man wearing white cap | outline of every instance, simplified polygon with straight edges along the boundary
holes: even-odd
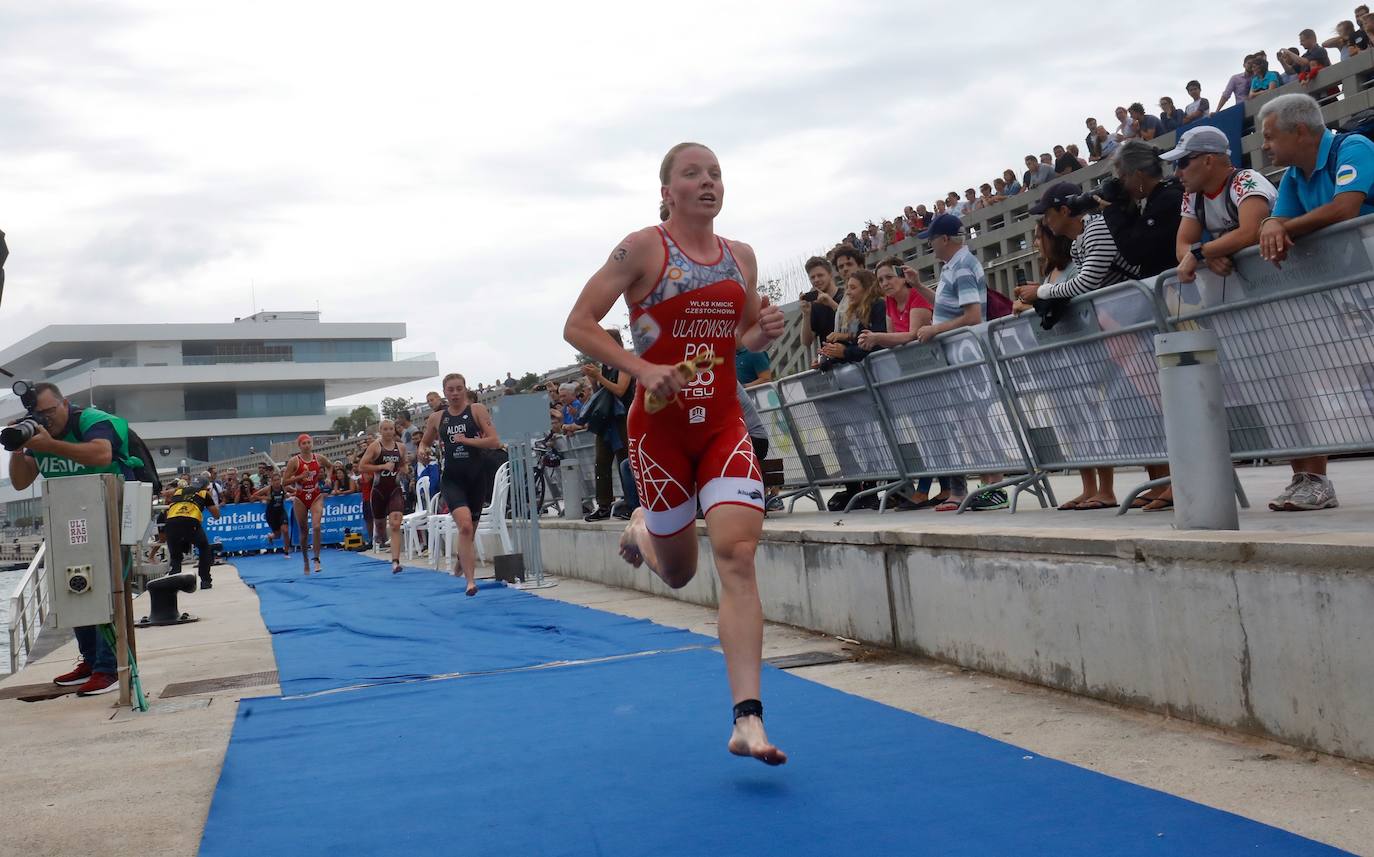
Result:
[[[1228,139],[1218,128],[1203,125],[1182,133],[1175,148],[1161,155],[1162,160],[1174,162],[1175,173],[1185,188],[1176,244],[1179,281],[1192,282],[1199,264],[1204,264],[1218,276],[1228,276],[1232,270],[1231,256],[1243,249],[1257,244],[1260,224],[1270,213],[1277,194],[1275,187],[1258,171],[1235,168],[1231,162]]]

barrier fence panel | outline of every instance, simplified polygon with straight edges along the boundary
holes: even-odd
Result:
[[[1039,468],[1051,470],[1131,464],[1166,464],[1167,456],[1153,337],[1167,328],[1162,312],[1147,287],[1133,280],[1073,298],[1056,324],[1046,331],[1039,315],[1031,313],[994,320],[988,327],[989,343],[1025,430],[1032,457]]]
[[[585,501],[596,497],[595,480],[596,438],[590,431],[580,431],[568,436],[568,451],[564,457],[577,460],[583,483],[583,495]],[[612,492],[615,497],[620,497],[618,467],[612,467]]]
[[[814,500],[822,511],[825,507],[818,492],[814,487],[793,428],[783,408],[776,384],[769,383],[747,388],[746,393],[752,401],[768,434],[769,448],[767,458],[782,460],[784,480],[782,499],[793,498],[807,496]]]
[[[1172,271],[1157,279],[1156,291],[1178,327],[1197,325],[1217,331],[1231,447],[1236,460],[1374,450],[1374,215],[1336,225],[1298,240],[1280,269],[1260,258],[1256,247],[1236,255],[1234,274],[1223,279],[1203,273],[1195,283],[1180,284]]]
[[[816,486],[846,482],[878,481],[886,484],[862,493],[866,495],[895,487],[903,481],[862,364],[838,364],[828,371],[811,370],[782,380],[777,383],[783,410],[794,432],[804,464]],[[850,507],[861,496],[857,493],[851,500]]]
[[[1042,481],[1031,462],[1015,422],[1015,417],[977,328],[946,332],[930,343],[912,343],[870,355],[867,362],[877,401],[889,427],[905,479],[1015,472],[1021,475],[997,484],[1014,486],[1013,509],[1016,494]]]

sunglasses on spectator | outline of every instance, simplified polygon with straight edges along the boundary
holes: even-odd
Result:
[[[1182,170],[1187,168],[1189,164],[1201,156],[1199,155],[1189,155],[1178,159],[1175,163],[1176,170]]]

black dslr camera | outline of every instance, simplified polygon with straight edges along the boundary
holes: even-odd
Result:
[[[1099,211],[1105,202],[1108,208],[1129,202],[1130,198],[1123,182],[1115,176],[1104,178],[1097,186],[1068,199],[1066,203],[1073,215],[1092,213]]]
[[[22,448],[33,436],[40,427],[47,429],[49,421],[43,415],[36,413],[37,395],[33,388],[33,383],[25,380],[16,380],[12,386],[13,392],[17,395],[27,411],[26,416],[12,425],[0,429],[0,444],[6,451],[15,452]]]

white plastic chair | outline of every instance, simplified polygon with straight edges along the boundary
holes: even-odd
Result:
[[[475,533],[475,541],[479,562],[488,562],[483,542],[483,535],[495,533],[500,537],[503,553],[510,554],[513,550],[513,543],[508,529],[506,517],[506,506],[510,488],[510,465],[507,461],[499,467],[495,475],[491,505],[486,509]]]
[[[443,496],[436,494],[431,502],[431,512],[427,518],[430,556],[435,570],[451,570],[455,559],[458,536],[457,526],[450,513],[441,514],[437,511]]]
[[[421,529],[427,529],[427,520],[430,513],[429,509],[431,494],[429,479],[427,476],[418,478],[416,484],[417,499],[416,510],[402,518],[402,533],[405,558],[412,559],[422,552],[419,536]]]

